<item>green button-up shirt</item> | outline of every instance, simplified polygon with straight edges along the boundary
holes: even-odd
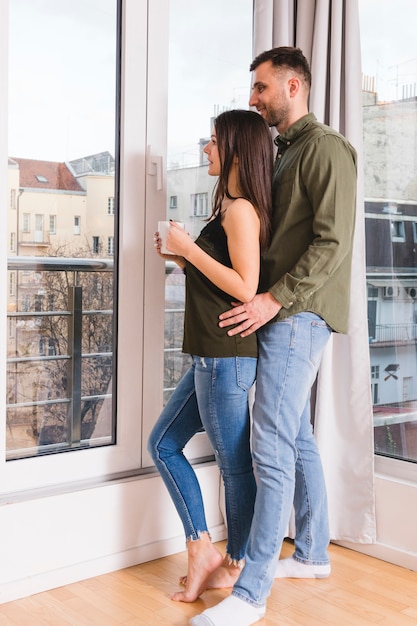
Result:
[[[273,195],[274,203],[271,244],[262,261],[260,285],[260,292],[269,291],[283,307],[272,322],[278,321],[297,313],[308,311],[320,315],[334,331],[347,333],[348,325],[352,247],[355,217],[357,174],[355,150],[344,137],[327,126],[318,122],[314,114],[309,113],[291,126],[286,132],[274,139],[278,149],[273,182]]]

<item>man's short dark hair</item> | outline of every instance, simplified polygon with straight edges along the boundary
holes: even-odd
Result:
[[[259,54],[252,62],[250,66],[250,71],[254,70],[261,64],[270,60],[274,67],[281,67],[294,70],[305,78],[304,80],[309,88],[311,87],[311,72],[309,64],[300,48],[283,46],[265,51]]]

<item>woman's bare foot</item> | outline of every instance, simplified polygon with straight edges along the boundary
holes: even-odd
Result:
[[[238,579],[243,568],[243,562],[238,563],[232,561],[227,554],[220,565],[208,578],[206,589],[217,589],[233,587],[235,583]]]
[[[235,583],[238,579],[243,568],[243,564],[241,563],[237,565],[232,562],[227,554],[220,565],[212,573],[207,580],[205,589],[213,589],[233,587]],[[187,581],[187,575],[179,577],[179,585],[186,587]]]
[[[223,560],[221,553],[213,545],[208,533],[202,533],[201,537],[197,540],[187,542],[188,560],[188,569],[185,584],[185,590],[172,595],[171,599],[175,601],[190,602],[194,602],[207,587],[207,581],[212,573],[220,566]]]

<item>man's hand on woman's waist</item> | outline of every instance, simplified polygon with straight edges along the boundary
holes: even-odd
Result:
[[[233,336],[239,334],[243,337],[250,335],[273,318],[283,306],[268,292],[265,293],[258,294],[248,303],[233,303],[233,308],[223,313],[219,317],[219,327],[223,328],[236,325],[235,327],[227,331],[228,336]]]

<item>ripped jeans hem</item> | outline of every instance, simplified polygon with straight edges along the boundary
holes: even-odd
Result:
[[[238,559],[233,559],[227,552],[226,556],[228,565],[230,565],[237,568],[240,570],[244,569],[243,568],[245,563],[245,559],[244,558]]]
[[[192,535],[186,537],[186,544],[190,543],[188,542],[193,542],[197,541],[201,539],[203,535],[207,535],[211,542],[211,536],[209,532],[210,531],[205,530],[203,531],[196,531],[196,535],[198,536]]]

